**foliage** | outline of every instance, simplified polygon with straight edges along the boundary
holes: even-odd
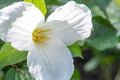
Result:
[[[116,70],[116,71],[119,70],[115,75],[117,76],[113,78],[112,74],[109,73],[110,71],[109,67],[108,69],[109,64],[112,68],[113,67],[112,63],[119,62],[120,60],[120,0],[75,0],[76,2],[85,4],[91,9],[93,17],[93,29],[91,37],[87,39],[84,41],[79,41],[68,47],[70,50],[73,56],[73,57],[86,58],[83,56],[85,55],[81,53],[90,49],[92,53],[91,54],[91,58],[83,65],[84,67],[84,71],[89,72],[94,70],[99,67],[100,67],[104,74],[104,80],[112,80],[114,79],[119,80],[120,72],[120,65],[117,66],[119,66]],[[5,43],[0,40],[0,80],[34,80],[31,76],[28,70],[26,63],[27,52],[23,52],[15,50],[13,47],[11,47],[10,43]],[[24,1],[33,3],[34,5],[40,9],[43,13],[43,14],[48,16],[55,8],[69,1],[70,0],[44,0],[24,0]],[[23,0],[0,0],[0,8],[6,7],[7,6],[13,3],[14,2],[21,1]],[[75,68],[74,74],[71,79],[72,80],[83,80],[81,75],[82,73],[76,69]],[[46,13],[47,11],[47,15]]]
[[[6,45],[5,43],[1,49],[0,54],[0,68],[10,65],[18,63],[25,60],[27,55],[27,52],[24,52],[18,51],[12,47],[11,47],[10,43],[6,43]]]

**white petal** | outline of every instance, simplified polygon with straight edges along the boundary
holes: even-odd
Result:
[[[50,30],[46,35],[50,36],[51,37],[56,37],[54,38],[59,39],[63,42],[64,42],[65,45],[70,45],[74,43],[76,41],[81,39],[81,35],[80,37],[78,33],[77,35],[77,31],[71,27],[72,26],[65,21],[50,21],[52,22],[48,22],[42,25],[41,26],[42,29],[49,29]]]
[[[46,40],[44,44],[36,43],[33,42],[31,45],[31,49],[28,55],[27,62],[29,69],[29,70],[33,77],[37,80],[70,80],[71,77],[73,73],[74,68],[73,63],[72,57],[69,51],[62,42],[56,39],[49,38],[51,39],[47,41]]]
[[[36,27],[36,26],[40,21],[44,22],[44,18],[41,12],[33,5],[29,3],[22,2],[19,2],[15,3],[11,5],[0,10],[0,33],[5,34],[9,33],[8,32],[8,28],[9,29],[13,27],[15,26],[13,25],[19,25],[21,29],[22,28],[28,28],[28,30],[31,30]]]
[[[44,22],[44,18],[41,12],[33,5],[29,3],[22,2],[19,2],[15,3],[11,5],[0,10],[0,38],[4,41],[8,42],[12,42],[12,46],[17,49],[20,50],[27,50],[30,48],[28,47],[30,43],[29,43],[31,39],[32,32],[35,27],[37,27],[38,24],[42,22],[42,23]]]
[[[80,37],[81,37],[80,40],[82,40],[90,36],[91,32],[92,24],[92,18],[91,11],[87,8],[89,7],[87,7],[83,4],[78,4],[73,1],[69,1],[68,3],[58,8],[48,17],[47,22],[54,21],[54,20],[63,21],[67,21],[68,23],[69,24],[70,24],[73,29],[76,30]],[[63,26],[66,27],[66,26],[67,25]]]

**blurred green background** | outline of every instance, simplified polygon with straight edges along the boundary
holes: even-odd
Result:
[[[93,19],[93,28],[91,36],[87,39],[83,41],[78,41],[74,44],[70,46],[68,46],[72,54],[74,59],[74,63],[76,68],[73,75],[71,80],[120,80],[120,0],[73,0],[80,4],[86,4],[91,11],[92,11]],[[22,52],[18,51],[11,47],[9,43],[7,43],[5,44],[4,42],[0,41],[0,49],[1,47],[0,56],[0,80],[35,80],[31,77],[26,64],[26,60],[27,52]],[[45,0],[46,5],[47,7],[47,11],[46,18],[59,6],[64,4],[71,0]],[[21,0],[0,0],[0,8],[2,8],[11,4],[18,1],[23,1]],[[17,52],[17,56],[16,54]]]

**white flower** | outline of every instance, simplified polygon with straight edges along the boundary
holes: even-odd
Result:
[[[73,60],[70,52],[67,47],[67,46],[72,44],[76,41],[78,40],[82,40],[90,36],[92,25],[91,17],[91,13],[90,11],[86,6],[82,4],[78,4],[73,1],[71,1],[66,4],[58,8],[50,15],[46,21],[46,23],[43,14],[33,5],[29,3],[23,2],[18,2],[11,5],[0,10],[0,37],[3,41],[7,42],[11,42],[11,45],[15,48],[22,51],[29,51],[27,59],[27,64],[29,68],[29,71],[33,77],[37,80],[70,80],[71,76],[73,73],[74,68],[73,64]]]

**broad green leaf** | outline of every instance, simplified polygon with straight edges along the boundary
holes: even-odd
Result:
[[[6,43],[6,45],[5,43],[0,52],[0,68],[2,65],[2,67],[14,64],[18,63],[26,59],[27,56],[27,52],[24,52],[18,51],[12,47],[11,47],[10,43]]]
[[[83,57],[80,47],[77,42],[73,44],[74,45],[68,46],[68,47],[71,52],[73,57],[79,57],[83,58]]]
[[[42,11],[44,15],[46,15],[47,9],[46,10],[46,5],[44,0],[24,0],[25,2],[29,2],[33,4]]]
[[[8,70],[6,74],[6,80],[15,80],[15,78],[16,70],[12,68]]]
[[[109,21],[101,17],[97,16],[93,18],[94,30],[92,33],[91,37],[87,40],[88,45],[97,49],[98,50],[103,50],[114,47],[118,42],[118,37],[116,35],[116,31],[113,27]]]
[[[81,77],[81,76],[78,70],[76,68],[74,71],[74,74],[73,74],[71,79],[69,80],[82,80]]]

